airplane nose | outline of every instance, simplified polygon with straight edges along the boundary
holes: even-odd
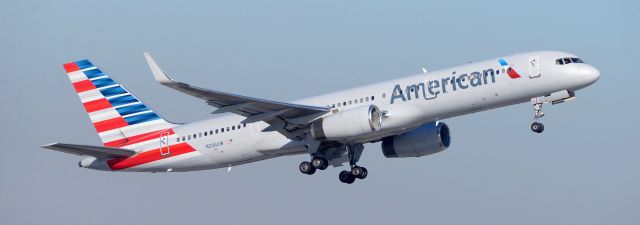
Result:
[[[579,72],[581,76],[585,81],[587,84],[588,85],[595,83],[600,77],[600,71],[596,68],[592,66],[588,65],[584,65],[581,69],[580,67],[580,72]]]

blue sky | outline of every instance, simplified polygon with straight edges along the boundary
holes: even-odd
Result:
[[[0,160],[0,224],[213,224],[324,224],[328,223],[373,224],[638,224],[640,220],[640,153],[637,146],[639,118],[637,61],[640,55],[639,5],[638,1],[478,1],[409,1],[388,3],[381,1],[245,1],[220,2],[204,1],[26,1],[0,1],[0,140],[4,143]],[[42,149],[37,146],[53,142],[100,144],[61,66],[64,62],[89,58],[170,121],[189,122],[211,117],[212,108],[200,101],[156,84],[141,55],[151,51],[160,64],[177,79],[218,90],[276,100],[290,100],[418,73],[422,67],[434,70],[472,61],[532,50],[560,50],[574,53],[602,71],[599,82],[577,93],[577,101],[546,107],[545,132],[541,135],[530,133],[531,105],[523,104],[446,120],[452,131],[453,147],[435,155],[413,159],[385,159],[378,144],[367,145],[361,163],[370,171],[368,179],[348,186],[337,181],[338,167],[312,176],[301,176],[296,167],[306,156],[285,157],[237,167],[229,173],[224,170],[163,174],[108,173],[77,168],[80,158]]]

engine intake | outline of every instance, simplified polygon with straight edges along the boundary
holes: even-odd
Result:
[[[340,140],[363,136],[379,130],[381,126],[382,114],[378,107],[374,105],[369,105],[338,112],[323,118],[319,119],[312,123],[311,132],[313,138],[323,140]]]
[[[390,158],[419,157],[436,153],[444,150],[449,147],[451,142],[450,131],[447,125],[443,123],[428,123],[406,133],[385,138],[382,142],[382,150],[385,157]]]

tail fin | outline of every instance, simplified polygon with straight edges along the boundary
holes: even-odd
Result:
[[[88,60],[82,60],[64,64],[64,68],[95,128],[105,146],[112,147],[121,147],[140,137],[145,137],[162,131],[175,126],[175,125],[164,120],[143,103],[105,73],[95,66]]]

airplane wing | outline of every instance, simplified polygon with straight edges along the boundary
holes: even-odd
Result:
[[[264,121],[272,125],[264,130],[276,130],[290,138],[300,136],[294,131],[301,126],[307,125],[311,120],[330,111],[330,109],[326,107],[313,106],[296,104],[274,101],[239,95],[192,86],[188,84],[176,81],[169,77],[166,73],[162,71],[158,65],[149,53],[145,53],[145,58],[155,78],[160,84],[172,88],[181,92],[204,100],[210,105],[218,108],[212,113],[222,113],[229,112],[248,117],[243,122],[248,123],[260,121]]]
[[[93,156],[97,158],[117,158],[128,157],[133,155],[137,152],[127,149],[106,147],[85,145],[70,144],[60,143],[53,143],[41,147],[48,149],[62,152],[72,154],[83,156]]]

